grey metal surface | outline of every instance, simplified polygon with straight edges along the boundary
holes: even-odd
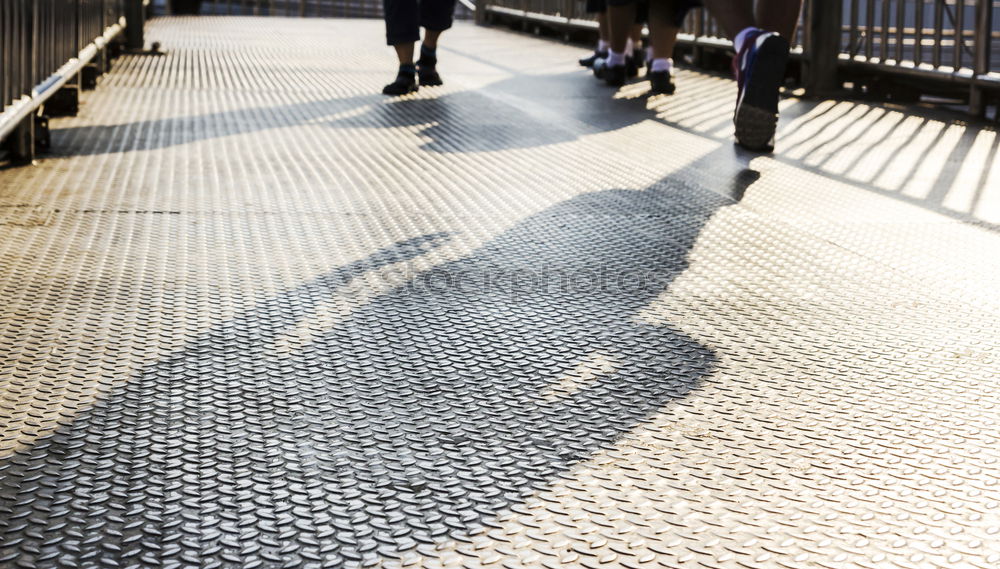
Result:
[[[126,57],[77,117],[53,121],[56,154],[32,168],[0,171],[0,567],[996,567],[1000,562],[1000,347],[1000,167],[997,131],[903,109],[842,102],[785,100],[775,156],[742,155],[729,142],[732,82],[684,70],[676,97],[646,99],[642,82],[612,93],[575,68],[576,49],[464,24],[448,34],[439,59],[448,86],[399,100],[375,95],[394,70],[377,22],[202,17],[153,20],[147,34],[169,50],[164,57]]]

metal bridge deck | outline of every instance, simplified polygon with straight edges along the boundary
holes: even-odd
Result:
[[[683,70],[675,97],[647,99],[639,83],[612,94],[574,66],[579,49],[497,30],[458,25],[439,56],[447,86],[395,101],[376,94],[394,68],[379,22],[201,17],[154,20],[147,35],[164,43],[166,57],[126,57],[74,118],[54,121],[54,154],[32,167],[0,171],[0,568],[214,567],[572,567],[997,568],[1000,564],[1000,144],[996,131],[922,110],[850,102],[785,100],[779,144],[774,156],[743,155],[730,144],[731,81]]]

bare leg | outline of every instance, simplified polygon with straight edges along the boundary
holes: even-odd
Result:
[[[606,12],[598,13],[597,18],[599,33],[599,39],[607,41],[609,37],[609,27],[608,20]]]
[[[673,24],[673,7],[671,2],[660,0],[650,2],[649,13],[649,42],[652,49],[654,59],[671,58],[674,50],[679,29]]]
[[[734,39],[738,33],[744,29],[755,25],[753,5],[753,0],[704,0],[704,4],[718,22],[729,39]],[[797,2],[800,0],[792,0]]]
[[[630,40],[632,38],[633,44],[637,46],[641,44],[642,40],[642,36],[643,24],[633,24],[629,34]]]
[[[442,31],[437,31],[425,29],[424,36],[422,41],[422,45],[427,47],[431,49],[436,49],[440,35],[442,34]]]
[[[624,53],[632,25],[634,24],[636,7],[634,2],[623,5],[608,6],[609,39],[610,49],[618,53]]]
[[[414,45],[413,41],[408,43],[398,44],[393,46],[396,52],[400,65],[412,65],[414,61],[413,59],[414,51]]]
[[[755,10],[757,27],[770,31],[776,31],[791,42],[797,25],[802,4],[802,0],[758,0]]]

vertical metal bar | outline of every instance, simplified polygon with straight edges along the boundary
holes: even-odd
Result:
[[[895,60],[898,65],[903,59],[903,50],[906,15],[906,6],[907,0],[896,0],[897,4],[896,16],[895,55]]]
[[[866,18],[865,25],[866,31],[865,58],[870,61],[874,55],[874,35],[875,29],[874,25],[875,19],[875,4],[876,0],[866,0]]]
[[[842,33],[843,3],[818,0],[811,0],[807,6],[806,30],[804,30],[805,44],[805,54],[804,85],[808,95],[813,96],[822,95],[837,90],[839,86],[837,71]]]
[[[880,22],[880,45],[879,54],[880,62],[884,63],[888,56],[889,30],[889,25],[891,0],[882,0],[882,8]]]
[[[953,67],[956,71],[962,67],[964,40],[964,22],[965,0],[956,0],[956,5],[953,53],[954,63]]]
[[[974,46],[973,81],[990,71],[992,22],[992,0],[976,0],[975,11]],[[973,82],[970,93],[969,113],[980,117],[985,114],[986,106],[984,89]]]
[[[129,49],[140,50],[144,47],[144,12],[142,4],[142,0],[127,0],[125,7],[126,27],[126,45]]]
[[[942,62],[943,38],[944,1],[940,0],[935,0],[935,17],[934,44],[932,54],[932,64],[934,68],[939,68]]]
[[[915,23],[914,48],[913,60],[915,65],[920,65],[922,62],[922,52],[923,30],[924,19],[925,1],[923,0],[917,0],[916,4]]]
[[[850,17],[849,38],[848,53],[852,58],[857,54],[859,47],[859,37],[858,22],[859,0],[851,0],[850,7]]]

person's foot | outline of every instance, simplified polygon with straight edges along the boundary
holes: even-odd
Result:
[[[672,75],[670,71],[648,71],[647,73],[650,83],[650,94],[674,94],[676,87],[672,80]]]
[[[588,57],[579,59],[579,64],[584,67],[592,68],[597,60],[601,59],[605,59],[607,56],[607,51],[599,51],[595,50],[592,55]]]
[[[613,65],[605,64],[602,74],[603,79],[608,86],[619,87],[625,85],[628,77],[628,66],[627,63],[624,65]]]
[[[734,71],[738,84],[738,97],[734,118],[736,142],[749,150],[762,151],[773,150],[778,114],[779,89],[783,80],[790,47],[788,41],[776,33],[757,29],[747,35],[733,62]]]
[[[637,48],[633,50],[631,58],[634,64],[637,69],[642,69],[646,64],[646,53],[645,49],[641,48]]]
[[[440,76],[436,70],[437,59],[436,56],[436,48],[430,48],[425,45],[421,45],[420,56],[416,63],[417,74],[419,79],[420,86],[439,86],[443,84]]]
[[[419,64],[418,62],[417,73],[419,80],[419,84],[422,86],[439,86],[444,84],[440,76],[436,70],[436,66]]]
[[[627,55],[625,62],[625,69],[627,78],[633,78],[638,76],[640,66],[639,60],[637,60],[631,55]]]
[[[386,95],[398,96],[407,94],[418,91],[418,85],[416,79],[416,71],[413,65],[401,65],[395,81],[389,84],[384,87],[382,93]]]
[[[592,70],[593,74],[596,79],[600,80],[604,78],[604,72],[607,67],[607,57],[602,57],[595,60],[592,66]]]

